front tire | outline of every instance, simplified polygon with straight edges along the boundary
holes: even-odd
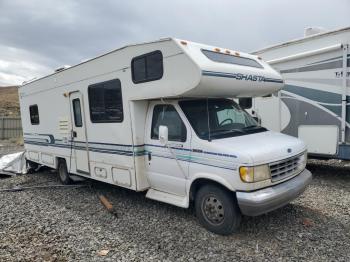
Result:
[[[196,215],[200,223],[208,230],[214,233],[222,235],[228,235],[236,231],[239,227],[241,220],[241,214],[237,204],[236,200],[231,192],[217,185],[208,184],[201,187],[198,191],[195,198],[195,207]]]
[[[58,175],[61,182],[61,183],[65,185],[72,184],[72,181],[69,175],[67,168],[66,161],[64,160],[60,160],[58,164]]]

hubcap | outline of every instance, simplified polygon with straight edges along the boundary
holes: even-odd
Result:
[[[207,196],[209,197],[205,198],[202,204],[202,210],[208,222],[212,223],[210,224],[218,225],[222,223],[224,219],[224,208],[220,200],[219,200],[214,196]]]

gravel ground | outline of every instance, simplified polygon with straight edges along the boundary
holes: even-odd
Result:
[[[143,194],[92,181],[84,182],[93,186],[73,189],[44,189],[27,191],[0,193],[0,261],[157,261],[230,261],[234,260],[255,261],[350,261],[350,167],[343,163],[334,162],[310,161],[308,168],[315,174],[312,184],[301,197],[283,208],[259,217],[244,217],[239,231],[233,235],[224,237],[208,232],[197,223],[193,208],[186,210],[146,199]],[[0,177],[0,188],[7,188],[19,184],[28,186],[33,185],[58,184],[57,178],[53,172],[46,170],[39,173],[8,178]],[[103,192],[114,206],[118,216],[108,213],[98,200],[95,191]],[[107,255],[101,257],[100,250],[109,250]]]

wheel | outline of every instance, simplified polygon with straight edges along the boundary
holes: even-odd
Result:
[[[69,175],[67,168],[66,161],[64,160],[59,160],[58,167],[58,172],[59,178],[62,184],[63,184],[67,185],[72,183],[72,181]]]
[[[197,192],[195,199],[195,209],[196,215],[199,221],[205,228],[214,233],[222,235],[228,235],[232,233],[239,228],[241,220],[241,214],[236,201],[232,193],[219,186],[215,185],[208,184],[201,187]]]
[[[26,160],[26,165],[27,171],[30,175],[31,174],[38,170],[39,168],[39,164],[36,163],[29,160]]]

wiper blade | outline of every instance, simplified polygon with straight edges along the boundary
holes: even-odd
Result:
[[[251,126],[247,126],[241,129],[243,129],[243,130],[257,128],[261,128],[261,126],[255,125],[249,125]]]
[[[212,135],[224,134],[236,132],[240,133],[244,133],[244,131],[240,129],[231,129],[229,130],[222,130],[212,131],[211,134]]]

